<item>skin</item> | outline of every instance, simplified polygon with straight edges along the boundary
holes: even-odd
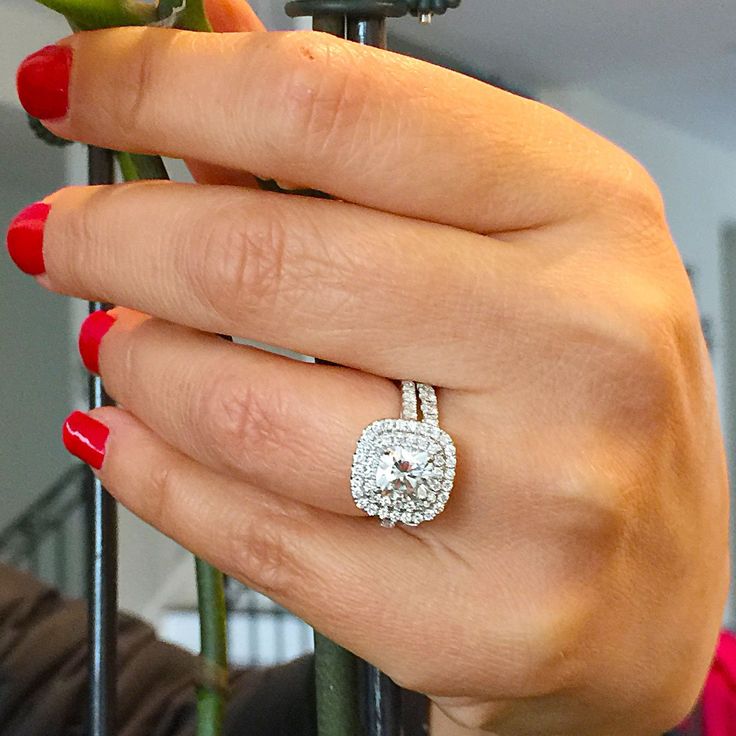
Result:
[[[557,112],[431,65],[316,34],[265,34],[244,4],[211,1],[209,10],[220,34],[194,34],[158,29],[120,29],[75,35],[62,41],[74,49],[69,115],[46,125],[59,136],[121,150],[150,151],[186,158],[199,184],[152,183],[64,189],[50,196],[41,284],[61,294],[116,303],[116,323],[101,343],[100,364],[106,387],[122,406],[93,412],[111,430],[100,478],[123,505],[228,573],[270,596],[407,687],[430,695],[435,736],[480,734],[608,736],[662,733],[685,716],[696,699],[714,650],[727,588],[727,474],[712,371],[687,276],[667,228],[661,196],[648,174],[631,156]],[[437,385],[442,425],[458,445],[458,476],[448,507],[437,519],[416,528],[384,529],[353,506],[348,487],[353,448],[362,428],[375,419],[398,416],[401,395],[395,380],[408,377]],[[235,334],[338,363],[318,367],[224,342],[209,333]],[[333,193],[339,201],[312,200],[257,191],[251,173]]]

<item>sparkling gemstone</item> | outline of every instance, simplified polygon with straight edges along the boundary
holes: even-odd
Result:
[[[424,484],[428,479],[432,470],[428,452],[399,446],[395,446],[386,450],[381,456],[376,475],[376,482],[383,494],[388,494],[394,491],[401,492],[411,496],[415,494],[419,486]]]

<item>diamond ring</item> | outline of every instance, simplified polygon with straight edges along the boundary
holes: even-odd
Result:
[[[351,474],[351,490],[356,506],[371,516],[380,517],[382,526],[392,527],[400,522],[411,527],[434,518],[444,509],[453,487],[456,464],[456,449],[450,436],[439,427],[436,392],[432,386],[412,381],[402,381],[402,410],[400,419],[383,419],[373,422],[364,429],[359,439],[354,453]],[[418,419],[418,408],[417,392],[421,408],[422,420]]]

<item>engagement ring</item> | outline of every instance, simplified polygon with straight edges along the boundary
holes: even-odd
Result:
[[[434,518],[444,509],[453,487],[456,463],[456,449],[450,436],[439,427],[436,392],[432,386],[412,381],[402,381],[402,410],[400,419],[383,419],[373,422],[363,430],[354,452],[351,476],[351,492],[357,507],[369,515],[379,517],[383,526],[392,527],[400,522],[411,527]],[[417,418],[420,407],[422,418]],[[417,391],[420,404],[418,408]]]

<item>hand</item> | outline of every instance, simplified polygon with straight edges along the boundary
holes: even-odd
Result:
[[[407,687],[428,694],[447,720],[500,734],[660,734],[686,714],[698,694],[713,650],[727,587],[727,481],[712,373],[689,283],[666,226],[660,194],[644,170],[623,151],[549,108],[433,66],[317,34],[195,34],[158,29],[118,29],[72,36],[61,42],[71,53],[68,97],[62,79],[47,127],[59,136],[120,150],[151,151],[186,158],[199,182],[66,188],[48,197],[42,256],[30,270],[54,292],[117,303],[96,357],[107,390],[124,408],[104,408],[76,430],[98,447],[86,456],[115,497],[137,514],[229,574],[264,592]],[[441,422],[459,448],[456,485],[445,512],[424,526],[387,530],[355,508],[348,488],[352,453],[361,430],[374,419],[398,416],[402,377],[437,385]],[[226,343],[209,333],[233,334],[316,356],[340,365],[317,366]],[[251,173],[329,192],[336,202],[257,191]],[[22,219],[10,231],[14,255],[29,247]],[[220,27],[254,28],[251,13],[233,14]],[[35,98],[21,76],[21,96],[30,107]],[[37,88],[50,78],[36,68]]]

